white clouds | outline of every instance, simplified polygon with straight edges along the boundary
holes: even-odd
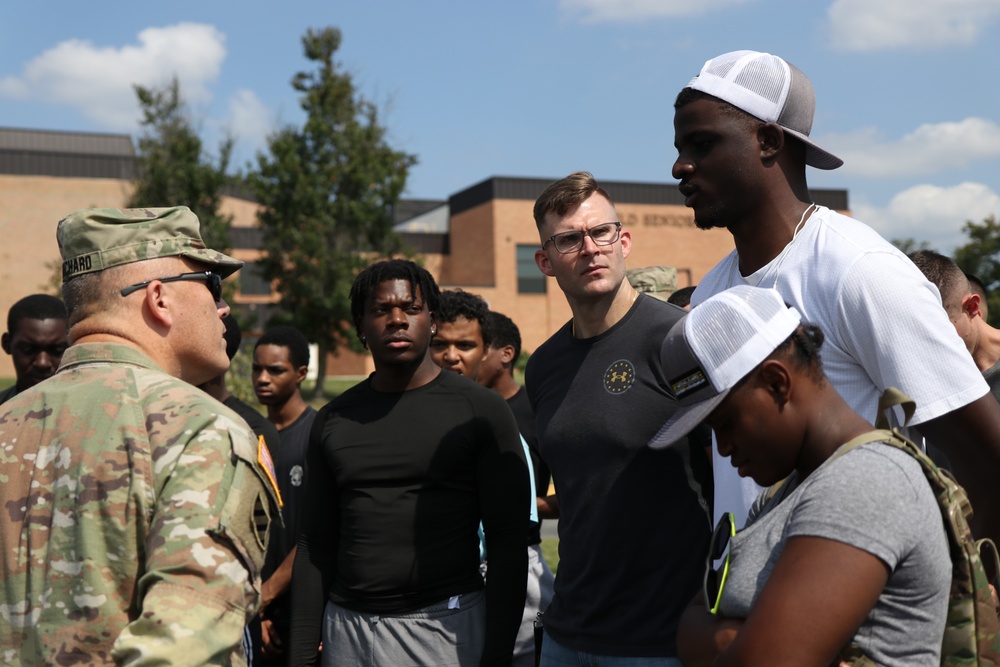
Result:
[[[966,221],[970,220],[978,222],[992,214],[1000,215],[1000,196],[985,184],[968,182],[946,188],[928,184],[914,186],[897,194],[884,209],[862,203],[852,206],[852,212],[857,218],[873,227],[887,239],[901,238],[912,238],[918,241],[925,241],[934,249],[949,255],[956,246],[966,243],[967,239],[961,230]]]
[[[240,89],[230,98],[229,103],[230,130],[245,152],[250,155],[266,147],[266,138],[277,126],[275,114],[259,98],[253,91],[246,89]]]
[[[134,129],[140,117],[132,85],[161,86],[177,75],[185,99],[194,104],[208,102],[212,96],[207,86],[218,78],[225,55],[225,36],[212,25],[180,23],[162,28],[148,28],[138,33],[138,43],[119,47],[102,47],[87,41],[74,39],[63,42],[37,56],[26,65],[20,77],[0,78],[0,96],[68,105],[78,108],[83,115],[109,129],[127,131]]]
[[[878,177],[897,177],[929,174],[969,166],[977,162],[1000,158],[1000,125],[990,120],[972,117],[960,121],[921,125],[914,131],[896,140],[886,140],[877,129],[870,128],[843,135],[827,135],[817,142],[846,161],[842,171],[855,175]]]
[[[986,27],[1000,17],[1000,0],[834,0],[828,10],[833,47],[850,51],[873,51],[904,48],[919,49],[931,49],[954,45],[968,45],[974,43]]]
[[[579,14],[582,21],[588,23],[595,23],[609,21],[636,21],[653,18],[701,15],[730,6],[744,4],[754,0],[703,0],[694,3],[689,0],[560,0],[560,9],[575,14]]]

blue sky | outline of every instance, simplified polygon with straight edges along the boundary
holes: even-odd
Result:
[[[335,25],[344,33],[337,60],[352,73],[361,92],[381,106],[393,145],[418,156],[405,196],[441,199],[491,176],[559,177],[581,168],[601,179],[672,183],[672,100],[708,57],[744,47],[778,54],[804,70],[818,91],[813,138],[847,162],[839,171],[810,173],[813,187],[847,188],[853,213],[888,237],[913,237],[946,252],[963,241],[962,223],[1000,213],[1000,64],[1000,0],[543,0],[502,3],[396,0],[356,2],[286,2],[213,0],[142,3],[109,0],[98,3],[4,3],[0,9],[0,126],[23,128],[135,133],[139,116],[131,84],[159,85],[176,73],[203,135],[213,148],[226,130],[237,135],[237,163],[242,166],[263,146],[269,130],[303,119],[289,79],[307,66],[299,41],[307,28]]]

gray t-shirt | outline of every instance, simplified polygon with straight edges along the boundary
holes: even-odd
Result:
[[[764,505],[764,493],[755,503],[745,528],[733,538],[730,571],[721,599],[720,613],[731,618],[746,618],[774,568],[788,539],[795,536],[818,536],[849,544],[877,556],[891,568],[889,579],[876,604],[851,641],[878,664],[889,667],[938,666],[952,571],[949,548],[939,507],[919,463],[908,454],[890,445],[874,443],[861,446],[821,466],[777,504]]]

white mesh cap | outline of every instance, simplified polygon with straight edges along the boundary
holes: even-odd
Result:
[[[763,361],[792,334],[801,321],[799,311],[786,306],[777,290],[740,285],[715,295],[694,308],[671,328],[661,347],[662,370],[680,407],[649,442],[649,446],[657,449],[667,447],[683,437],[708,416],[736,384]]]
[[[815,109],[815,94],[811,83],[801,71],[778,56],[749,50],[741,50],[724,54],[707,61],[698,75],[691,80],[687,87],[709,94],[734,106],[765,122],[774,122],[806,145],[806,163],[816,168],[828,170],[842,166],[843,161],[815,144],[809,137]]]

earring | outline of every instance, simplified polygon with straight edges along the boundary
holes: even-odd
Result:
[[[359,338],[362,345],[365,349],[369,349],[367,347],[367,341],[365,336],[360,334]]]

